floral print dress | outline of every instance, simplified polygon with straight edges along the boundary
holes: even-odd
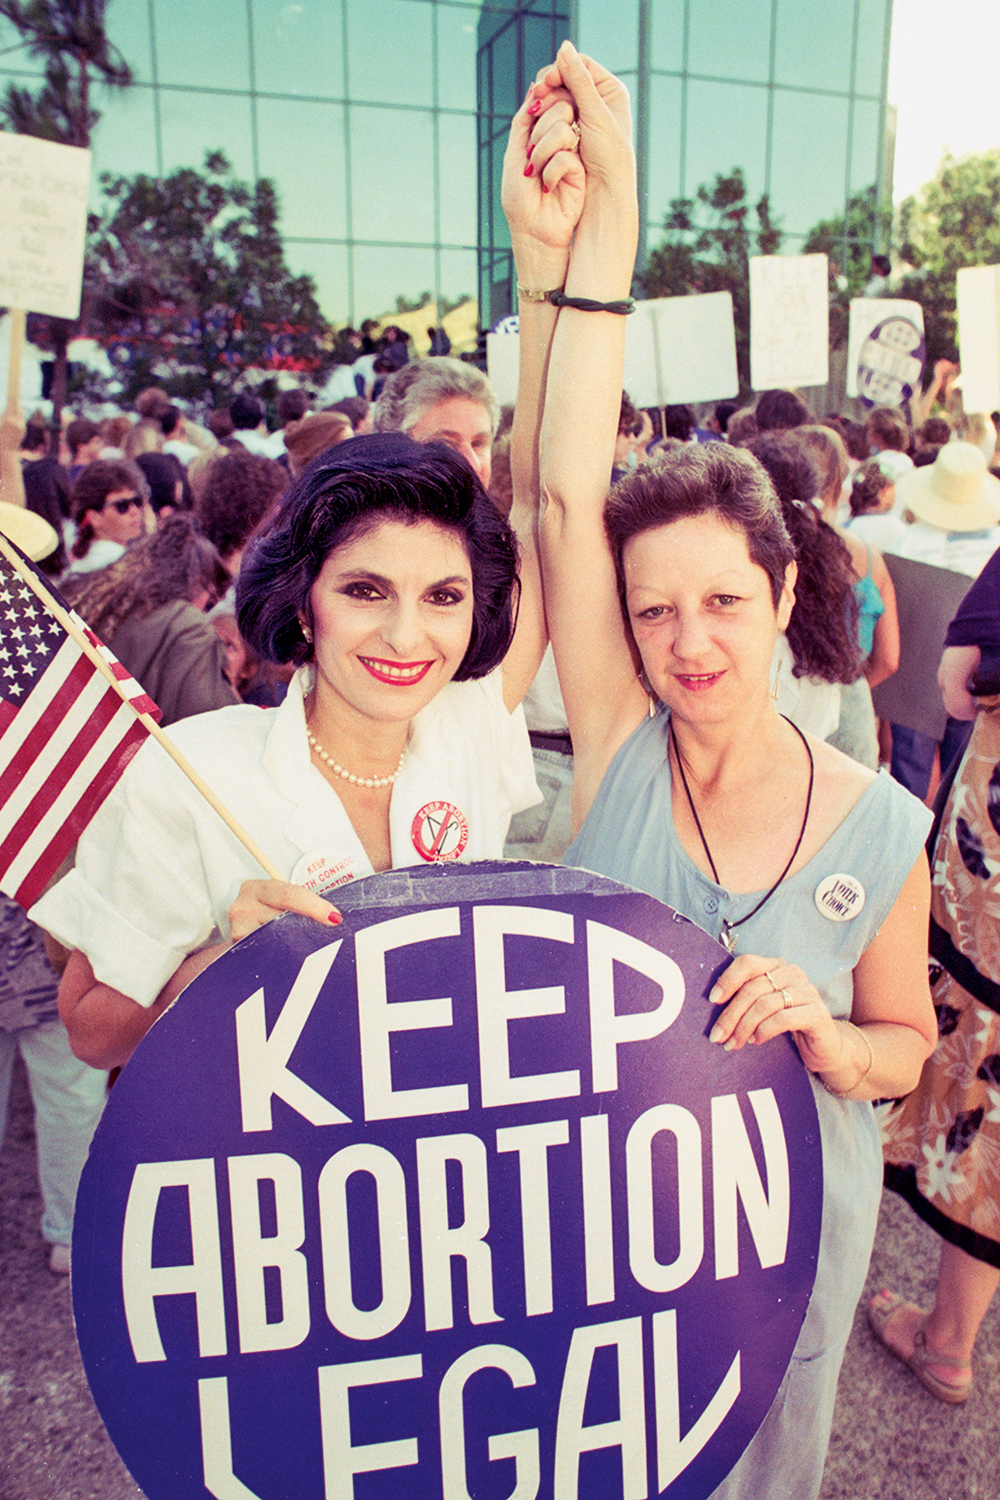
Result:
[[[889,1110],[883,1121],[886,1185],[900,1193],[936,1232],[980,1260],[1000,1267],[1000,698],[983,698],[967,751],[952,786],[933,852],[930,948],[931,986],[938,1017],[939,1041],[914,1092]]]

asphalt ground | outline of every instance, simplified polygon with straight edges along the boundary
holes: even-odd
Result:
[[[40,1207],[31,1106],[23,1067],[17,1063],[7,1132],[0,1156],[0,1500],[143,1500],[116,1453],[91,1399],[75,1343],[68,1278],[52,1275],[39,1231]],[[957,1408],[941,1404],[871,1338],[862,1309],[858,1312],[841,1377],[833,1436],[820,1500],[1000,1500],[1000,1296],[985,1320],[978,1343],[974,1388],[967,1403]],[[933,1289],[939,1241],[898,1198],[888,1193],[883,1203],[866,1297],[886,1284],[912,1301],[927,1304]],[[746,1500],[796,1500],[791,1496],[748,1496]]]

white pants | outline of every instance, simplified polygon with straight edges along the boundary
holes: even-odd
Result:
[[[37,1027],[10,1032],[0,1031],[0,1139],[6,1128],[12,1075],[16,1053],[20,1050],[26,1066],[35,1115],[39,1178],[43,1202],[42,1235],[49,1243],[67,1244],[71,1242],[73,1210],[78,1183],[106,1097],[107,1075],[77,1060],[70,1050],[66,1030],[61,1021],[52,1021]]]

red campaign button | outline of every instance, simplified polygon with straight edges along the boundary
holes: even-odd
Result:
[[[465,816],[455,805],[445,801],[435,801],[420,808],[414,818],[411,828],[411,838],[417,852],[425,861],[432,862],[459,859],[468,844],[469,830]]]

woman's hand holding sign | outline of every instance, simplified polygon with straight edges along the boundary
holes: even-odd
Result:
[[[858,1046],[846,1025],[835,1020],[817,991],[800,968],[777,959],[744,953],[735,959],[715,985],[709,996],[710,1003],[724,1006],[710,1033],[710,1041],[735,1051],[748,1044],[759,1045],[787,1032],[793,1036],[806,1069],[819,1075],[831,1074],[837,1083],[849,1080],[853,1060],[858,1062],[853,1084],[848,1083],[848,1092],[852,1092],[870,1067],[867,1045]]]
[[[324,924],[338,924],[342,916],[329,902],[302,886],[272,879],[244,881],[237,897],[229,909],[230,935],[230,946],[285,912],[295,912]]]

